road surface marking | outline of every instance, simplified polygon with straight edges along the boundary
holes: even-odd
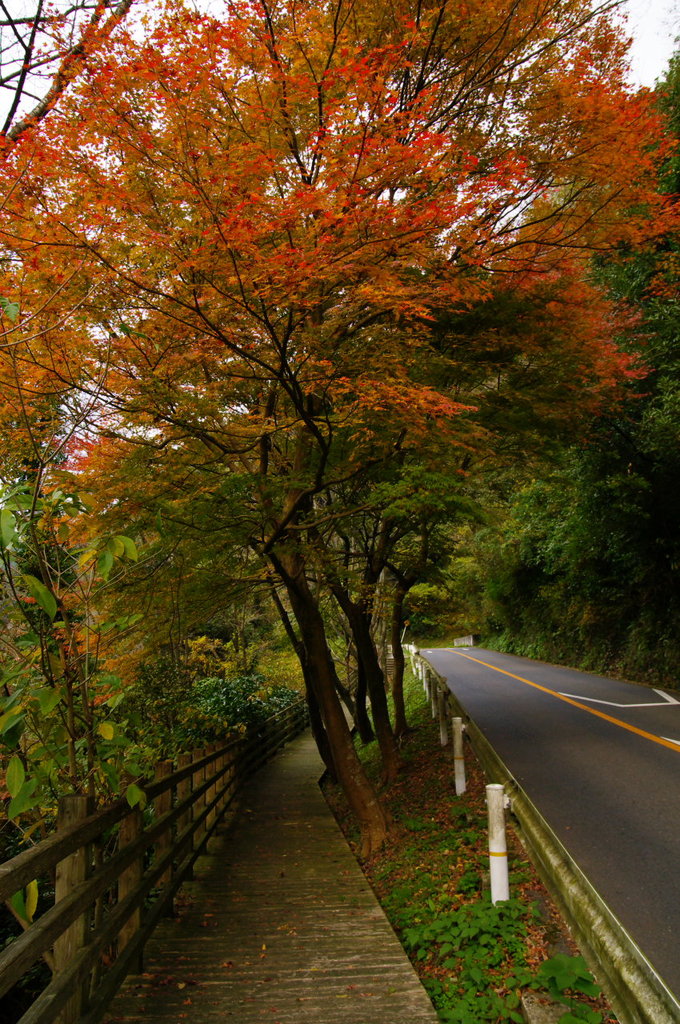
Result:
[[[680,704],[677,699],[655,688],[653,692],[655,692],[664,699],[660,702],[624,703],[620,703],[593,698],[577,694],[563,692],[559,695],[598,704],[614,707],[625,708],[635,708],[658,707]]]
[[[626,730],[674,751],[680,751],[680,742],[653,734],[618,719],[542,685],[478,659],[462,653],[456,649],[448,648],[446,650],[459,656],[524,683],[555,698],[578,708],[588,713],[618,726]]]

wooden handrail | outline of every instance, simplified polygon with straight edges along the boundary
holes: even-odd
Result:
[[[180,758],[181,766],[147,785],[139,783],[155,815],[143,826],[140,813],[121,799],[62,829],[0,866],[0,899],[6,900],[32,880],[58,871],[63,875],[69,862],[80,864],[74,885],[0,954],[0,997],[11,989],[33,965],[56,944],[71,945],[73,951],[18,1024],[85,1024],[96,1024],[127,973],[140,967],[143,945],[162,916],[172,911],[173,897],[184,880],[190,876],[193,865],[238,792],[239,787],[282,746],[307,726],[307,709],[302,701],[274,715],[249,735],[235,738],[208,751]],[[96,867],[89,851],[107,838]],[[107,912],[95,919],[93,907],[105,898]],[[108,967],[101,964],[105,952]],[[116,843],[110,841],[115,830]]]

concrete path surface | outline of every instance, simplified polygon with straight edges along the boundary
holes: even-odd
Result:
[[[437,1024],[437,1015],[354,858],[319,789],[322,766],[311,736],[306,733],[257,774],[243,792],[239,814],[226,833],[211,841],[209,855],[200,861],[197,880],[184,886],[189,898],[178,918],[162,923],[147,946],[143,975],[129,978],[105,1018],[109,1022],[153,1022],[204,1024],[221,1021],[260,1024]]]

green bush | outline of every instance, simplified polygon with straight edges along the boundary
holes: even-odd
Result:
[[[300,693],[285,686],[267,686],[263,677],[255,672],[228,679],[212,676],[193,680],[181,666],[162,660],[142,667],[137,683],[128,688],[116,712],[118,719],[126,722],[126,732],[140,747],[140,762],[146,762],[158,757],[171,757],[182,751],[221,740],[229,733],[248,730],[297,701]]]

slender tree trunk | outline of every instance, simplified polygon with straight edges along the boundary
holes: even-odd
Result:
[[[306,677],[306,696],[310,717],[310,724],[316,744],[329,776],[335,784],[339,781],[333,757],[330,741],[325,728],[318,701],[309,680]]]
[[[370,629],[370,619],[365,609],[348,600],[345,610],[351,624],[359,662],[365,674],[368,692],[371,703],[373,722],[381,753],[386,782],[394,781],[400,769],[401,761],[390,720],[384,676]]]
[[[401,635],[403,616],[403,607],[406,590],[402,585],[398,583],[392,605],[391,626],[391,645],[393,661],[393,673],[391,690],[395,719],[394,729],[396,737],[401,737],[409,731],[406,715],[403,688],[405,661],[401,640]]]
[[[330,582],[332,591],[337,601],[348,620],[356,648],[359,667],[359,679],[363,670],[371,705],[373,724],[380,748],[386,782],[394,781],[402,764],[390,721],[384,677],[371,633],[370,615],[363,605],[352,600],[346,589],[339,581],[335,580]]]
[[[342,709],[336,687],[337,675],[327,643],[323,620],[316,600],[307,583],[301,558],[294,553],[278,554],[271,552],[269,556],[285,586],[306,652],[310,681],[321,711],[339,781],[345,793],[352,811],[359,823],[362,837],[361,855],[368,856],[381,847],[387,836],[390,824],[389,816],[363,769],[355,751],[349,727]]]
[[[309,672],[307,654],[303,643],[296,633],[287,611],[283,604],[275,587],[272,582],[271,587],[271,595],[285,631],[298,657],[305,682],[305,690],[310,719],[310,726],[320,755],[333,782],[339,782],[330,743],[324,725],[319,704],[315,695]]]
[[[367,680],[364,665],[357,654],[357,688],[355,704],[356,708],[355,720],[362,743],[366,744],[375,739],[375,734],[373,728],[367,709]]]
[[[338,678],[337,687],[339,696],[341,700],[355,724],[356,724],[357,713],[356,704],[349,689],[343,684],[339,677]]]

